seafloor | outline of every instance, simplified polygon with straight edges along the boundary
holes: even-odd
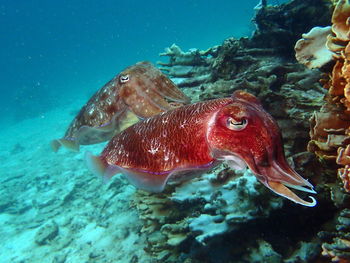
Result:
[[[77,101],[34,118],[24,120],[1,130],[0,165],[1,180],[0,187],[0,262],[26,263],[35,262],[98,262],[125,262],[130,263],[157,262],[216,263],[287,262],[350,262],[349,230],[350,226],[349,198],[336,174],[337,167],[307,151],[309,139],[310,116],[324,104],[323,98],[327,91],[320,84],[321,71],[308,69],[296,61],[294,55],[294,45],[301,35],[313,27],[331,25],[332,2],[317,0],[295,0],[279,6],[263,6],[257,9],[254,19],[257,28],[251,38],[227,39],[220,45],[204,51],[194,49],[184,53],[176,44],[166,49],[158,65],[194,101],[230,96],[234,90],[243,89],[259,97],[265,107],[279,123],[283,134],[286,153],[290,162],[297,171],[316,185],[318,205],[313,208],[303,207],[277,196],[263,186],[248,172],[238,172],[221,165],[211,172],[184,184],[169,186],[163,194],[152,194],[137,190],[121,176],[116,176],[107,184],[88,171],[82,158],[87,149],[98,155],[105,145],[83,146],[79,153],[62,150],[55,154],[50,147],[50,140],[61,137],[70,121],[86,101]]]

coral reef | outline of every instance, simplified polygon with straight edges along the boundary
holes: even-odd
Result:
[[[327,48],[326,44],[327,40],[327,36],[331,33],[331,27],[329,26],[327,27],[315,27],[308,33],[302,35],[302,39],[298,40],[295,46],[296,58],[300,63],[305,65],[309,68],[318,68],[326,64],[332,59],[333,53]]]
[[[336,232],[328,232],[324,231],[319,233],[320,237],[326,242],[322,246],[322,255],[331,258],[332,263],[333,262],[346,263],[350,262],[350,239],[349,235],[350,225],[350,209],[343,209],[340,213],[337,219]]]
[[[348,205],[349,197],[346,193],[350,193],[350,134],[349,130],[350,126],[350,77],[349,66],[350,38],[349,33],[350,5],[348,1],[344,0],[334,1],[334,9],[331,21],[333,27],[322,28],[312,29],[307,35],[303,35],[303,38],[310,36],[316,30],[323,33],[318,35],[318,38],[302,39],[297,42],[296,47],[296,56],[299,62],[304,64],[309,67],[320,67],[325,73],[321,81],[324,88],[328,90],[324,103],[320,111],[314,113],[311,119],[311,124],[310,135],[311,139],[308,145],[308,150],[315,153],[320,159],[327,162],[327,164],[333,171],[338,170],[338,177],[343,183],[343,190],[337,183],[335,173],[330,177],[328,185],[331,185],[331,196],[332,200],[337,207],[343,208],[337,218],[337,223],[329,224],[333,226],[332,231],[321,231],[319,235],[323,242],[322,248],[323,250],[322,255],[331,258],[331,262],[338,262],[345,263],[350,262],[349,217],[349,212]],[[318,46],[326,56],[324,61],[320,61],[317,49],[309,50],[307,45],[302,45],[305,41],[309,41],[310,46]],[[301,56],[302,53],[307,54],[306,59]],[[323,50],[328,49],[327,53]]]
[[[273,116],[278,122],[284,132],[284,138],[287,145],[287,152],[290,148],[293,152],[302,151],[306,151],[303,147],[303,141],[308,140],[308,136],[309,119],[313,111],[317,111],[322,104],[322,98],[325,93],[318,81],[321,73],[307,69],[302,66],[274,54],[274,50],[270,49],[256,48],[251,48],[247,47],[250,40],[246,38],[238,39],[229,38],[220,46],[215,47],[216,52],[211,52],[210,56],[201,55],[202,63],[206,65],[206,72],[201,65],[201,71],[195,71],[197,60],[193,55],[192,72],[199,73],[186,78],[184,75],[181,80],[183,91],[195,101],[226,97],[230,96],[234,90],[241,89],[245,90],[257,96],[261,99],[264,106]],[[174,68],[181,68],[181,65],[176,64],[176,60],[172,54],[169,63],[162,63],[163,70],[169,71],[170,76],[175,78],[178,76],[171,73]],[[180,56],[186,55],[188,64],[190,52],[182,52]],[[196,54],[204,54],[207,52],[197,50]],[[206,80],[201,79],[204,74],[206,76]],[[190,82],[192,85],[185,85]],[[303,127],[306,129],[299,129]]]
[[[257,29],[251,38],[227,39],[220,45],[204,50],[192,49],[186,52],[175,44],[165,50],[160,57],[169,57],[169,62],[158,62],[162,70],[194,101],[230,96],[234,90],[243,89],[259,97],[265,107],[278,122],[282,130],[287,155],[295,168],[312,181],[322,182],[323,167],[306,149],[309,138],[309,121],[313,112],[319,110],[323,103],[323,98],[326,92],[319,82],[321,71],[308,69],[295,62],[293,52],[294,43],[302,33],[315,25],[327,25],[330,20],[330,3],[321,1],[292,1],[280,6],[263,6],[257,10],[255,21]],[[317,236],[316,225],[323,224],[331,216],[323,212],[325,208],[332,212],[332,203],[325,201],[330,195],[325,191],[317,197],[325,205],[314,209],[320,223],[315,224],[315,229],[281,245],[277,237],[261,237],[259,233],[264,228],[273,229],[276,218],[272,215],[282,207],[288,221],[292,218],[301,223],[312,214],[298,210],[297,215],[281,200],[262,189],[248,173],[240,174],[221,165],[210,173],[181,185],[175,185],[162,195],[150,195],[143,192],[137,192],[134,202],[144,223],[143,231],[147,234],[147,252],[158,261],[175,262],[226,262],[261,262],[263,254],[266,262],[296,262],[312,260],[320,256],[321,242]],[[299,231],[292,227],[289,233],[293,237]],[[341,193],[333,199],[341,200]],[[313,16],[318,11],[324,16]],[[325,186],[320,184],[319,189],[325,189]],[[298,14],[302,10],[304,17]],[[282,225],[288,230],[289,225]]]
[[[60,109],[52,116],[48,114],[46,120],[40,119],[11,128],[8,134],[1,133],[4,138],[9,138],[0,149],[0,159],[4,164],[0,169],[0,202],[1,234],[4,244],[0,249],[0,258],[5,262],[121,262],[138,263],[151,262],[184,263],[311,262],[349,262],[349,196],[330,174],[334,174],[336,161],[343,166],[338,170],[347,190],[349,186],[349,168],[347,80],[343,75],[348,69],[348,52],[345,41],[341,40],[346,26],[344,17],[336,16],[336,34],[329,38],[328,45],[333,47],[333,62],[324,64],[322,70],[333,69],[329,74],[323,74],[317,69],[309,69],[297,63],[292,55],[293,46],[298,38],[314,26],[326,26],[331,22],[330,2],[319,0],[296,0],[282,5],[272,6],[262,3],[254,18],[257,28],[251,38],[227,39],[222,44],[203,51],[195,49],[185,52],[174,44],[162,54],[162,58],[169,58],[169,62],[160,62],[162,70],[172,78],[193,101],[230,96],[234,90],[243,89],[259,97],[265,107],[279,123],[283,134],[288,160],[297,171],[317,186],[319,205],[314,208],[299,207],[273,194],[255,179],[248,171],[238,173],[224,165],[219,166],[209,173],[185,183],[170,185],[163,194],[153,194],[142,191],[137,191],[118,175],[108,184],[103,184],[85,169],[82,154],[64,153],[52,155],[42,142],[49,130],[50,136],[63,132],[65,117],[71,108]],[[320,163],[312,153],[306,151],[309,140],[309,124],[312,116],[311,140],[308,148],[322,158]],[[9,141],[17,131],[21,139],[14,142]],[[22,132],[34,128],[39,132],[30,135]],[[327,104],[322,100],[328,89]],[[93,146],[92,151],[100,152],[99,146]],[[82,103],[76,103],[75,108]]]
[[[273,48],[277,52],[284,55],[294,56],[293,45],[299,39],[301,34],[308,31],[315,25],[322,26],[328,26],[330,21],[331,13],[330,9],[331,5],[331,1],[315,0],[293,0],[281,5],[271,5],[263,4],[256,8],[257,12],[253,20],[256,25],[256,29],[252,36],[250,44],[252,47],[267,48]],[[288,45],[288,43],[294,43],[292,45]]]
[[[216,47],[211,48],[206,51],[201,51],[197,49],[192,49],[187,52],[183,52],[180,47],[174,44],[172,46],[165,49],[165,52],[161,53],[160,52],[160,56],[165,56],[169,57],[169,62],[158,62],[160,69],[167,73],[172,79],[179,87],[194,87],[207,82],[211,80],[210,67],[209,69],[210,63],[207,58],[217,53]]]
[[[346,0],[341,0],[336,3],[333,14],[331,31],[329,32],[329,27],[324,28],[324,33],[320,36],[324,40],[315,38],[310,40],[313,44],[321,42],[328,49],[328,53],[332,54],[332,57],[327,57],[325,61],[314,66],[319,67],[332,60],[333,67],[330,73],[322,79],[323,85],[329,91],[325,99],[325,103],[320,111],[315,113],[311,120],[311,129],[310,133],[311,139],[308,146],[309,151],[316,153],[318,157],[335,162],[343,167],[338,170],[338,175],[342,180],[347,191],[350,191],[348,171],[350,167],[349,152],[350,136],[349,138],[350,116],[350,92],[349,53],[350,49],[349,40],[350,40],[349,33],[350,28],[347,22],[350,16],[350,5]],[[309,61],[301,59],[298,55],[306,50],[307,46],[300,48],[300,43],[305,40],[299,40],[296,45],[297,59],[299,58],[299,62],[304,64],[310,67]],[[313,28],[308,35],[315,30]],[[317,27],[318,31],[323,30]],[[314,52],[319,53],[315,49]]]
[[[140,217],[143,221],[144,225],[141,231],[148,234],[147,238],[148,246],[146,250],[156,259],[160,261],[175,262],[181,249],[187,244],[196,241],[205,246],[214,238],[239,228],[239,226],[257,218],[266,218],[272,210],[282,207],[282,200],[270,194],[268,190],[263,187],[249,171],[238,173],[223,167],[217,167],[215,171],[179,185],[174,185],[160,196],[141,191],[136,192],[133,202],[140,213]]]

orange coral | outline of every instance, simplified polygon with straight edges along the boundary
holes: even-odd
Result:
[[[334,10],[332,18],[332,30],[338,40],[348,42],[350,38],[349,37],[349,25],[350,9],[350,5],[347,0],[339,0]]]
[[[337,171],[344,184],[344,188],[350,192],[350,96],[350,3],[345,0],[339,0],[335,7],[332,18],[332,31],[326,36],[319,32],[327,32],[328,27],[323,29],[317,28],[318,38],[313,39],[319,44],[312,43],[308,46],[316,46],[320,50],[322,48],[320,44],[325,43],[325,45],[332,54],[332,58],[336,61],[327,80],[323,80],[324,87],[328,89],[328,94],[326,97],[326,102],[321,111],[314,114],[311,120],[310,141],[308,145],[308,150],[315,153],[318,156],[324,159],[336,161],[337,164],[343,166]],[[304,61],[298,60],[303,63],[310,67],[309,61]],[[296,48],[296,53],[302,52]],[[315,51],[316,55],[320,51]],[[324,38],[320,40],[320,36]],[[321,62],[320,66],[324,65]]]
[[[346,142],[350,141],[350,137],[346,133],[347,129],[350,125],[350,117],[343,112],[343,108],[333,104],[328,103],[323,106],[320,112],[315,112],[311,119],[311,125],[310,134],[311,140],[308,145],[308,150],[315,153],[318,156],[324,159],[333,160],[337,159],[337,149],[342,146],[344,146]]]
[[[341,179],[344,185],[344,189],[348,192],[350,192],[350,145],[347,145],[345,149],[341,147],[339,148],[338,149],[337,165],[338,164],[346,166],[343,168],[338,169],[338,175]]]
[[[333,96],[338,96],[343,95],[346,82],[342,74],[343,61],[339,60],[338,60],[334,66],[332,72],[331,79],[331,83],[329,87],[329,94]]]

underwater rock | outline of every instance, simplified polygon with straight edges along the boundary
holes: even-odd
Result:
[[[147,252],[155,258],[163,258],[166,254],[168,262],[175,262],[181,250],[186,248],[185,244],[193,242],[193,238],[202,245],[206,246],[217,237],[239,228],[241,224],[245,224],[254,219],[267,217],[271,211],[282,207],[282,201],[277,197],[273,195],[258,182],[252,174],[248,172],[235,174],[232,170],[225,172],[230,174],[228,179],[221,182],[216,180],[216,173],[222,170],[222,167],[218,167],[213,172],[194,179],[190,182],[176,185],[165,193],[160,194],[152,194],[141,191],[136,192],[133,202],[138,208],[140,214],[140,218],[143,219],[144,225],[142,232],[149,233],[147,240],[148,245]]]
[[[2,198],[0,200],[0,213],[8,212],[6,211],[9,210],[13,205],[15,201],[10,197],[11,196],[2,192],[1,194]]]
[[[175,224],[166,224],[161,227],[160,231],[163,235],[167,237],[167,241],[166,241],[169,246],[174,247],[179,246],[184,241],[188,238],[188,234],[183,231],[188,227],[188,223],[184,221],[180,221]]]
[[[316,242],[300,242],[299,244],[299,248],[295,251],[294,251],[293,255],[284,261],[286,263],[291,263],[308,262],[315,258],[320,254],[321,250],[318,243]]]
[[[54,221],[50,221],[52,222],[49,222],[40,228],[37,232],[35,238],[35,243],[39,245],[40,246],[45,245],[47,244],[57,236],[59,232],[59,228],[56,222]]]
[[[65,254],[58,254],[60,255],[56,255],[53,260],[52,263],[65,263],[66,261],[67,255]]]
[[[294,1],[278,6],[263,7],[258,11],[255,20],[259,27],[252,38],[228,39],[221,44],[204,51],[194,49],[184,52],[175,44],[160,55],[169,58],[169,62],[158,62],[162,70],[171,77],[194,102],[216,98],[229,97],[236,89],[243,89],[259,97],[267,110],[277,121],[282,130],[286,152],[296,169],[300,170],[310,178],[317,178],[321,172],[315,158],[305,153],[309,137],[309,120],[313,112],[319,110],[323,103],[323,98],[326,92],[318,82],[321,76],[321,71],[307,69],[297,63],[292,55],[294,44],[301,34],[315,25],[327,25],[330,20],[330,2],[311,1]],[[136,194],[136,205],[144,224],[144,229],[153,234],[147,239],[147,252],[155,258],[165,256],[168,262],[175,262],[181,253],[185,261],[186,255],[191,254],[191,260],[200,259],[201,249],[208,250],[223,237],[234,236],[236,230],[242,229],[245,225],[263,218],[268,218],[272,212],[282,207],[283,202],[261,189],[248,173],[232,175],[233,171],[221,166],[209,173],[186,184],[175,186],[159,197],[155,195],[149,196],[139,190]],[[271,262],[282,262],[284,256],[274,251],[270,245]],[[292,261],[304,257],[301,247],[295,247],[295,257],[287,256]],[[250,252],[237,249],[240,256],[251,260]],[[269,248],[269,242],[261,240],[261,247]],[[199,262],[211,262],[209,258],[204,257]],[[222,174],[222,180],[217,178],[214,174]],[[173,234],[180,239],[171,239]],[[158,237],[161,242],[154,242]],[[323,15],[316,15],[320,11]],[[301,11],[305,16],[300,16]],[[275,223],[271,222],[271,228]],[[162,228],[163,223],[166,227]]]
[[[211,78],[210,69],[210,61],[209,57],[213,56],[217,52],[216,47],[210,48],[205,51],[201,51],[197,49],[192,49],[187,52],[182,51],[180,47],[174,44],[170,47],[166,48],[164,53],[160,53],[159,55],[169,57],[169,62],[157,62],[161,70],[171,77],[174,83],[179,87],[196,87],[203,83],[209,82]]]
[[[322,232],[318,235],[326,242],[322,246],[322,255],[331,258],[331,262],[337,262],[346,263],[350,262],[350,238],[349,234],[350,228],[350,210],[347,209],[342,210],[337,219],[336,230],[335,232]]]
[[[272,196],[266,196],[265,199],[261,196],[261,186],[248,170],[245,173],[220,185],[211,183],[216,174],[207,174],[188,183],[178,186],[172,194],[171,199],[178,203],[193,204],[197,204],[196,206],[201,212],[197,215],[195,214],[186,219],[190,229],[198,242],[203,243],[208,239],[213,237],[236,229],[240,223],[245,223],[253,219],[267,216],[271,210],[281,207],[282,202]],[[204,200],[206,205],[199,207],[198,204],[203,204]],[[260,198],[265,200],[258,200]]]
[[[294,56],[294,52],[293,47],[296,41],[300,38],[301,34],[310,30],[314,26],[328,26],[331,19],[331,1],[315,0],[293,0],[279,5],[266,5],[256,9],[256,13],[253,19],[256,26],[256,29],[251,39],[250,44],[252,47],[267,48],[272,48],[282,56]]]
[[[250,263],[259,263],[263,262],[270,263],[279,263],[284,262],[281,255],[276,252],[269,243],[264,240],[257,240],[258,246],[259,247],[255,248],[251,248],[249,256],[245,256],[245,260]]]

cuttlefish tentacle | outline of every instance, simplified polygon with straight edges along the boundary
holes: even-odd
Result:
[[[307,206],[316,206],[316,200],[311,196],[311,202],[303,200],[291,191],[288,187],[307,192],[314,193],[312,185],[295,172],[285,160],[280,132],[276,122],[264,109],[256,97],[243,91],[236,91],[231,98],[217,99],[179,107],[141,121],[126,129],[113,137],[98,158],[87,153],[86,160],[91,171],[111,177],[116,173],[123,173],[135,187],[152,191],[161,191],[169,180],[177,179],[188,180],[195,174],[200,174],[211,169],[221,162],[227,162],[233,169],[241,169],[247,166],[252,172],[263,184],[276,193],[296,203]]]
[[[140,62],[127,68],[115,77],[94,94],[82,108],[69,126],[63,138],[51,141],[51,147],[56,152],[62,146],[71,150],[79,151],[79,145],[86,145],[98,143],[111,139],[114,135],[143,118],[147,118],[175,107],[166,100],[187,104],[189,101],[188,97],[169,79],[158,69],[148,62]]]
[[[278,182],[270,181],[265,183],[265,185],[273,191],[278,194],[298,204],[304,205],[305,206],[312,207],[316,205],[317,203],[317,201],[311,196],[308,197],[313,201],[309,202],[308,202],[304,200],[299,197],[282,183]],[[305,189],[300,189],[300,188],[297,190],[305,191]],[[289,186],[294,188],[294,186],[290,185]],[[315,193],[314,191],[311,193]]]

